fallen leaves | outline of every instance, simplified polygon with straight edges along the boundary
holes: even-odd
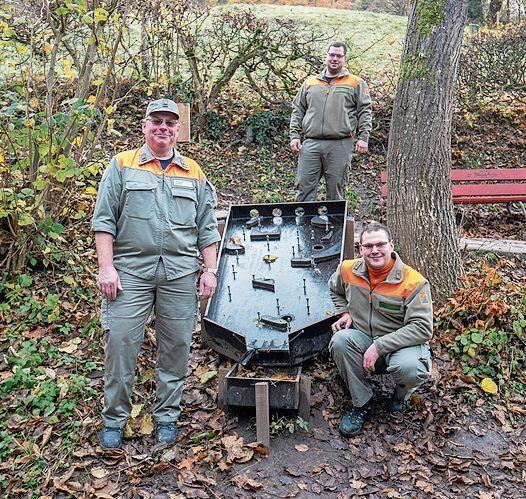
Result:
[[[309,449],[308,445],[304,444],[297,444],[296,443],[295,448],[298,452],[307,452]]]
[[[498,388],[495,382],[490,378],[485,378],[481,381],[480,385],[483,391],[490,394],[497,394],[498,392]]]
[[[242,488],[248,490],[258,490],[264,488],[262,483],[252,479],[245,475],[237,475],[232,479],[232,483],[237,487]]]

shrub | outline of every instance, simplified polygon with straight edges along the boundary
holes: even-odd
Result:
[[[479,100],[484,99],[507,103],[516,100],[526,101],[526,23],[514,26],[508,25],[495,29],[484,28],[467,38],[462,49],[459,66],[459,83],[460,97],[468,103],[472,104]]]

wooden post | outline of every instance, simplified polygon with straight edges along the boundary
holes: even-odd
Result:
[[[268,450],[270,447],[270,430],[269,423],[270,425],[269,414],[269,388],[267,382],[259,382],[255,384],[256,419],[256,429],[257,441],[261,442]]]
[[[310,409],[311,387],[311,378],[307,376],[302,374],[299,381],[299,393],[298,416],[301,417],[304,421],[309,421],[310,417]]]
[[[218,372],[218,393],[217,404],[219,408],[226,412],[228,407],[227,393],[227,389],[226,376],[230,369],[226,367],[219,367]]]
[[[344,259],[354,259],[355,250],[354,252],[355,245],[355,237],[354,232],[355,228],[354,217],[347,216],[346,221],[345,233],[344,244]]]

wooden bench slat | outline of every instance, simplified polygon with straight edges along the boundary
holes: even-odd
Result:
[[[462,196],[497,196],[501,195],[512,196],[519,196],[523,195],[526,196],[526,184],[505,184],[502,183],[498,184],[470,184],[452,185],[452,189],[453,197]]]
[[[498,181],[509,180],[526,181],[526,168],[521,168],[517,169],[498,169],[476,170],[451,170],[451,177],[452,181],[489,181],[493,180]],[[386,184],[387,178],[387,171],[381,171],[381,182]]]
[[[522,169],[498,169],[476,170],[451,170],[451,177],[452,181],[503,181],[505,180],[526,181],[526,168]]]
[[[451,189],[453,202],[456,204],[461,203],[508,203],[518,201],[526,202],[526,168],[521,168],[517,169],[497,169],[475,170],[451,170]],[[381,198],[387,198],[387,171],[381,171]],[[503,183],[504,180],[513,181],[519,181],[516,183]],[[486,182],[494,181],[494,183],[472,183],[475,182]],[[458,184],[457,182],[468,182]]]

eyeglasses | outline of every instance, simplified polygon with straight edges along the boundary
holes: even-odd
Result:
[[[345,54],[328,53],[328,57],[331,58],[335,57],[339,59],[344,58],[345,56]]]
[[[167,127],[173,127],[177,125],[178,124],[178,120],[170,119],[164,119],[153,117],[149,118],[146,118],[146,120],[151,122],[154,126],[160,126],[164,123],[165,123]]]
[[[383,241],[385,242],[381,242],[373,244],[368,244],[370,243],[365,244],[361,244],[361,247],[368,251],[372,251],[375,247],[380,250],[384,248],[390,242],[386,241]]]

